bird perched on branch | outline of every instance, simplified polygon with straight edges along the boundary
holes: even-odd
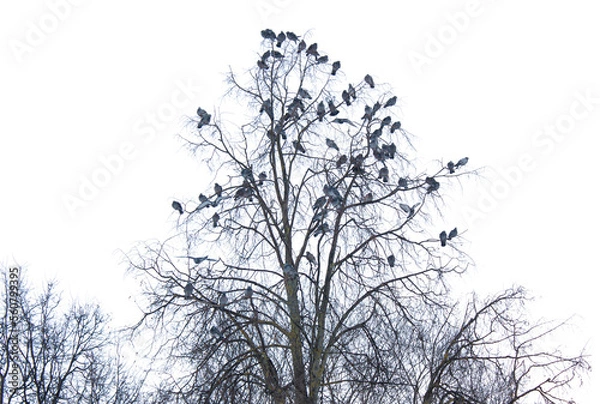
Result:
[[[306,152],[306,150],[302,145],[299,140],[294,140],[293,142],[292,140],[293,147],[299,152],[305,154]]]
[[[332,68],[331,75],[333,75],[335,76],[338,70],[339,70],[341,66],[341,62],[340,61],[336,61],[332,63]]]
[[[265,39],[276,40],[277,38],[275,32],[270,29],[266,29],[261,31],[261,36]]]
[[[222,332],[215,326],[214,326],[210,328],[210,332],[213,336],[219,340],[223,340],[224,338],[224,336]]]
[[[395,263],[395,258],[394,254],[392,254],[387,257],[388,264],[392,267],[394,267]]]
[[[299,37],[294,33],[290,31],[287,31],[286,33],[287,39],[293,41],[293,42],[297,42],[299,39]]]
[[[336,168],[339,168],[347,162],[348,160],[347,156],[344,154],[345,155],[341,155],[336,162]]]
[[[445,247],[446,245],[447,239],[447,235],[446,231],[442,231],[439,236],[440,242],[442,247]]]
[[[319,54],[317,50],[318,44],[316,43],[314,43],[310,45],[306,51],[307,56],[308,55],[313,55],[316,59],[319,55]]]
[[[251,299],[253,295],[253,290],[251,286],[248,286],[245,291],[244,293],[244,297],[247,299]]]
[[[280,32],[277,36],[276,38],[277,42],[276,45],[277,47],[281,47],[282,43],[284,42],[286,38],[286,34],[284,32]]]
[[[171,205],[174,210],[178,211],[181,216],[184,212],[183,208],[180,202],[176,201],[173,201]]]
[[[303,40],[302,39],[298,45],[298,49],[297,52],[300,53],[306,49],[306,42]]]
[[[369,88],[374,88],[375,86],[373,79],[368,73],[364,78],[364,81],[371,87]]]
[[[448,235],[447,239],[450,240],[458,235],[458,232],[456,226],[455,228],[451,230],[448,234]]]
[[[390,107],[396,104],[397,98],[397,96],[392,96],[394,97],[389,98],[384,105],[384,108]]]
[[[333,101],[331,100],[329,100],[328,103],[328,105],[330,113],[331,116],[335,116],[339,114],[339,110],[336,107]]]
[[[184,297],[187,301],[188,300],[192,297],[194,289],[193,284],[189,282],[185,285],[184,290]]]
[[[457,168],[457,169],[467,164],[469,159],[467,158],[469,157],[463,157],[455,164],[455,168]]]
[[[401,127],[401,122],[399,121],[397,121],[393,123],[390,129],[390,133],[394,133],[395,131],[400,129]]]
[[[220,220],[220,216],[216,211],[212,217],[213,228],[216,228],[218,225],[218,221]]]
[[[222,192],[222,186],[217,183],[215,183],[214,186],[214,191],[217,196],[217,197],[221,196]]]
[[[326,140],[326,145],[330,148],[332,148],[336,150],[337,151],[339,151],[339,147],[337,145],[334,141],[328,138]]]
[[[317,115],[319,119],[320,122],[324,121],[323,120],[324,115],[325,117],[326,112],[324,103],[321,100],[317,106]]]
[[[315,266],[317,265],[317,261],[315,257],[311,252],[307,251],[305,255],[306,259],[308,260],[311,265]]]

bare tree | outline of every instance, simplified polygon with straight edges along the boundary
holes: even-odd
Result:
[[[108,328],[108,319],[97,305],[71,303],[65,304],[54,282],[48,283],[39,295],[34,295],[27,286],[20,268],[15,267],[1,272],[3,279],[0,331],[0,394],[0,403],[33,403],[40,404],[77,403],[96,404],[103,403],[126,404],[138,403],[143,382],[136,371],[125,365],[111,349],[116,344],[116,336]]]
[[[565,402],[564,392],[588,365],[580,353],[572,357],[537,347],[554,326],[528,325],[519,306],[525,298],[520,290],[510,290],[484,301],[456,302],[450,297],[449,278],[465,271],[471,262],[460,249],[461,232],[441,227],[442,193],[465,173],[466,156],[425,170],[415,167],[410,137],[395,113],[397,97],[367,73],[361,80],[347,81],[339,61],[330,61],[317,45],[292,33],[265,31],[256,66],[240,76],[230,72],[231,98],[248,109],[226,120],[199,107],[186,143],[214,173],[215,184],[194,200],[171,203],[178,221],[176,235],[164,242],[145,243],[129,255],[130,265],[144,279],[146,311],[136,330],[155,330],[154,356],[161,357],[170,371],[163,385],[163,393],[182,402],[228,403],[261,402],[306,404],[327,403],[522,403],[541,398],[547,402]]]

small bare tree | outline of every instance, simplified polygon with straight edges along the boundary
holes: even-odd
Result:
[[[147,307],[137,330],[156,330],[155,356],[161,354],[171,372],[163,393],[186,402],[250,403],[261,402],[306,404],[327,403],[522,403],[537,399],[564,403],[563,392],[588,365],[580,354],[571,357],[539,348],[540,339],[553,330],[552,326],[529,325],[522,317],[523,292],[512,289],[482,302],[475,298],[466,305],[451,299],[448,280],[467,269],[470,260],[460,249],[461,231],[440,226],[442,192],[465,174],[466,156],[426,170],[415,167],[409,135],[395,113],[397,97],[370,75],[348,82],[338,61],[330,60],[317,45],[290,32],[277,34],[266,29],[256,65],[242,76],[230,72],[231,98],[243,104],[244,111],[226,121],[216,112],[198,108],[187,144],[214,173],[214,186],[195,201],[172,201],[178,218],[177,234],[165,242],[146,243],[129,255],[131,267],[143,277]]]
[[[39,295],[34,295],[28,288],[20,268],[3,269],[0,274],[3,278],[2,289],[0,332],[0,403],[26,403],[47,404],[72,403],[98,404],[102,403],[125,404],[141,403],[139,399],[143,381],[134,370],[122,363],[110,348],[116,344],[115,335],[108,331],[108,319],[101,311],[98,305],[65,304],[54,283],[47,284]]]

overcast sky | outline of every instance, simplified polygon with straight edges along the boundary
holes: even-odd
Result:
[[[574,314],[577,326],[565,346],[588,343],[588,352],[596,353],[600,331],[596,232],[599,226],[597,180],[593,175],[597,162],[600,128],[600,65],[598,12],[586,1],[554,2],[475,1],[365,2],[278,0],[197,1],[183,0],[169,2],[58,0],[7,2],[0,3],[0,110],[0,264],[24,266],[32,283],[57,278],[69,297],[98,300],[122,324],[137,317],[130,297],[137,292],[136,283],[125,276],[122,251],[128,252],[137,241],[165,238],[172,230],[177,216],[170,206],[171,198],[190,198],[209,187],[210,174],[185,150],[177,135],[198,106],[218,108],[225,88],[224,77],[229,68],[241,72],[254,65],[261,41],[260,29],[268,28],[306,34],[335,60],[340,59],[347,79],[356,82],[369,72],[378,83],[388,83],[399,97],[403,126],[414,135],[420,163],[469,157],[469,167],[482,169],[480,178],[465,179],[450,195],[445,225],[465,231],[463,247],[477,264],[464,279],[464,288],[489,293],[517,283],[526,286],[536,298],[531,312],[547,318],[566,318]],[[592,403],[592,385],[600,385],[600,379],[593,375],[580,401]]]

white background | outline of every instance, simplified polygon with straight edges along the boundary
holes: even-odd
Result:
[[[343,73],[354,83],[370,72],[377,83],[388,83],[399,97],[404,127],[415,135],[420,163],[470,156],[469,168],[481,168],[480,176],[462,180],[462,186],[451,190],[445,227],[457,226],[464,232],[464,248],[477,264],[464,279],[464,288],[485,294],[516,284],[525,285],[536,299],[530,308],[534,315],[554,319],[572,318],[576,326],[561,342],[567,349],[587,345],[588,354],[596,354],[599,334],[597,279],[598,182],[595,176],[600,131],[600,24],[590,2],[492,1],[363,2],[279,0],[196,1],[182,0],[169,2],[65,0],[61,2],[23,1],[0,4],[0,264],[23,266],[33,286],[56,277],[68,297],[99,301],[120,325],[137,319],[132,297],[138,292],[136,282],[125,275],[123,256],[136,242],[163,238],[171,232],[177,215],[170,207],[171,198],[191,198],[209,187],[210,174],[186,151],[176,135],[199,105],[211,110],[219,107],[229,67],[239,72],[254,66],[264,28],[307,34],[331,60],[341,60]],[[573,395],[582,403],[593,403],[592,390],[600,381],[593,373],[589,382]],[[104,162],[111,161],[113,170],[107,177]],[[188,82],[187,96],[179,89]]]

